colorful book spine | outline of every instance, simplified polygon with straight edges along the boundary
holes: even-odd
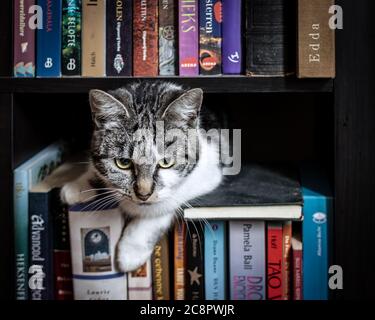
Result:
[[[266,300],[266,283],[265,256],[266,252],[265,243],[265,221],[229,221],[229,245],[230,277],[230,296],[231,300]]]
[[[145,264],[136,270],[128,273],[128,284],[129,300],[152,300],[152,279],[151,262],[150,258]]]
[[[14,71],[13,70],[14,77],[35,77],[35,32],[36,26],[31,29],[30,11],[34,13],[33,7],[35,4],[35,0],[14,0],[14,29],[13,33],[14,43],[13,57]]]
[[[226,300],[226,275],[227,271],[226,264],[226,222],[222,221],[211,221],[205,226],[204,235],[204,261],[205,279],[205,296],[206,300]]]
[[[205,300],[204,283],[204,235],[203,230],[200,224],[196,224],[195,222],[190,221],[186,223],[189,231],[187,234],[186,247],[186,257],[185,300]]]
[[[177,221],[174,228],[174,300],[185,300],[185,281],[186,259],[186,252],[185,247],[186,241],[185,236],[186,238],[186,228],[185,223],[181,221]]]
[[[127,300],[127,276],[118,270],[115,260],[116,250],[116,246],[121,236],[124,224],[123,215],[116,204],[101,207],[100,214],[95,208],[98,202],[95,199],[93,202],[78,204],[69,208],[69,226],[72,263],[74,298],[76,300]]]
[[[283,260],[283,237],[282,232],[283,230],[282,223],[276,222],[270,222],[267,226],[267,292],[267,300],[282,300],[283,292],[282,262]]]
[[[242,21],[242,7],[241,9],[242,0],[222,0],[223,10],[223,14],[222,33],[223,37],[222,50],[222,68],[223,74],[240,74],[242,71],[242,31],[241,27]]]
[[[167,233],[161,239],[155,246],[154,251],[152,256],[153,288],[153,300],[170,300],[170,287],[169,260],[169,241]]]
[[[163,76],[176,75],[177,56],[176,49],[176,45],[177,41],[176,32],[177,18],[175,2],[174,0],[159,0],[159,75]]]
[[[199,13],[198,0],[178,0],[179,8],[179,72],[180,76],[195,76],[199,75],[199,50],[198,29]]]
[[[134,76],[157,76],[159,71],[158,62],[158,46],[158,1],[154,0],[134,0],[133,21],[133,64]]]
[[[302,261],[303,251],[302,242],[300,238],[301,237],[294,237],[293,235],[292,242],[292,256],[293,264],[292,262],[293,268],[293,300],[303,300],[303,284],[302,267]]]
[[[200,74],[203,75],[221,75],[222,57],[221,58],[222,50],[222,0],[206,0],[198,2],[200,6],[199,9],[199,28],[200,32],[199,39],[199,52]]]
[[[288,221],[283,223],[282,237],[283,249],[282,272],[283,291],[282,300],[291,300],[291,281],[292,269],[291,265],[292,253],[291,247],[292,233],[292,221]]]
[[[83,0],[82,5],[82,75],[89,77],[101,77],[105,76],[105,39],[106,13],[105,8],[106,0]]]
[[[81,76],[81,35],[82,13],[82,4],[81,0],[63,0],[62,3],[62,76]]]
[[[39,77],[57,77],[61,76],[61,48],[62,30],[61,26],[62,8],[62,0],[38,0],[38,5],[41,6],[43,19],[42,28],[38,28],[36,41],[37,43],[37,54],[36,75]]]
[[[106,76],[131,76],[132,72],[132,55],[133,51],[132,44],[132,14],[133,0],[122,0],[124,1],[109,0],[106,5],[106,48]]]

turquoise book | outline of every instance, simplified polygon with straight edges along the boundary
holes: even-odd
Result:
[[[226,257],[226,221],[211,221],[205,226],[204,235],[204,259],[205,281],[205,296],[206,300],[226,300],[226,276],[227,272]]]
[[[58,142],[49,146],[38,153],[19,167],[14,170],[14,219],[15,251],[15,272],[16,276],[15,291],[17,300],[28,300],[28,255],[29,247],[28,243],[29,221],[29,191],[31,187],[43,180],[54,168],[61,163],[64,149],[63,144]]]
[[[303,231],[303,294],[304,300],[327,300],[329,296],[328,289],[329,248],[329,233],[330,227],[329,222],[332,216],[333,208],[333,199],[327,178],[321,169],[315,166],[310,165],[306,165],[301,168],[301,176],[303,199],[304,203],[303,212],[304,217],[302,225]]]

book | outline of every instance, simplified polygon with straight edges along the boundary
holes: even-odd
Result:
[[[204,276],[205,286],[205,296],[206,300],[226,300],[227,282],[227,265],[226,261],[227,259],[226,250],[227,246],[226,237],[226,222],[222,221],[210,221],[205,225],[204,234],[204,268],[205,272]]]
[[[93,77],[100,77],[105,76],[105,40],[106,12],[105,8],[106,0],[82,0],[82,76]]]
[[[335,0],[320,0],[316,1],[302,0],[298,0],[298,29],[297,46],[298,50],[297,61],[297,74],[298,78],[335,78],[335,31],[329,27],[328,21],[332,17],[328,9],[335,4]]]
[[[246,48],[246,75],[251,76],[271,77],[278,76],[286,76],[295,73],[295,54],[296,50],[295,45],[295,2],[287,0],[246,0],[246,34],[245,38]]]
[[[282,233],[283,257],[282,262],[282,281],[283,285],[282,300],[291,300],[291,281],[292,269],[291,265],[292,253],[291,247],[292,233],[292,221],[283,222]]]
[[[185,298],[187,300],[205,300],[204,283],[204,273],[205,275],[204,266],[204,235],[202,226],[198,223],[197,224],[191,221],[187,222],[186,255],[186,259]]]
[[[38,28],[37,32],[36,43],[37,43],[36,48],[37,55],[36,56],[36,75],[39,77],[57,77],[61,76],[61,46],[62,32],[61,28],[62,6],[61,0],[52,1],[48,0],[38,0],[38,4],[42,11],[43,22],[42,23],[42,28]]]
[[[254,221],[248,220],[246,221],[229,221],[229,253],[230,275],[229,286],[230,284],[230,296],[231,300],[266,300],[266,283],[265,256],[266,252],[265,243],[265,221]]]
[[[171,295],[170,292],[170,270],[169,263],[170,259],[169,244],[168,234],[165,234],[155,246],[154,251],[152,257],[152,268],[153,276],[152,274],[153,284],[153,300],[170,300]]]
[[[145,264],[136,270],[128,273],[128,284],[129,300],[152,300],[152,278],[151,263],[151,259],[148,259]]]
[[[158,0],[134,0],[133,13],[133,68],[134,76],[146,76],[157,77],[159,69],[158,64],[158,46],[159,48],[158,39]]]
[[[32,27],[32,19],[31,13],[35,14],[33,8],[35,4],[35,0],[15,0],[14,3],[13,47],[13,62],[14,68],[13,73],[14,77],[35,77],[35,33],[36,25]]]
[[[199,27],[199,13],[198,0],[179,0],[178,3],[179,19],[178,23],[179,33],[179,76],[195,76],[199,75],[199,51],[198,29]]]
[[[222,48],[222,70],[223,74],[241,74],[243,61],[242,56],[242,0],[222,0],[223,11],[222,34],[223,39]]]
[[[186,260],[186,252],[185,248],[186,242],[186,224],[182,221],[176,221],[174,228],[174,300],[185,300],[185,282]]]
[[[41,181],[55,168],[61,163],[64,151],[63,143],[57,142],[40,151],[30,159],[15,169],[13,174],[14,178],[14,197],[13,201],[14,211],[15,262],[15,291],[17,300],[28,300],[28,295],[29,246],[29,241],[28,237],[29,231],[29,191],[31,187]]]
[[[133,47],[132,30],[133,0],[125,0],[121,1],[111,0],[106,2],[106,76],[132,76],[132,61]]]
[[[268,222],[267,225],[267,300],[282,300],[283,292],[282,262],[283,260],[283,239],[282,232],[283,227],[281,222]]]
[[[73,278],[74,300],[127,300],[127,275],[119,271],[115,262],[115,252],[116,246],[121,236],[124,224],[124,218],[122,213],[118,208],[118,203],[107,204],[103,203],[99,212],[96,208],[100,200],[96,199],[89,202],[74,205],[69,208],[69,227]]]
[[[293,279],[292,284],[293,282],[293,300],[303,300],[303,296],[302,292],[303,288],[303,284],[302,279],[303,279],[302,272],[302,260],[303,252],[301,236],[299,235],[293,235],[292,242],[291,241],[292,247],[292,251]]]
[[[62,76],[81,76],[81,38],[82,16],[82,0],[62,0]]]
[[[275,165],[255,164],[243,164],[240,173],[234,176],[226,176],[221,185],[212,192],[199,199],[199,202],[191,202],[193,207],[184,209],[184,215],[185,219],[212,219],[227,220],[240,219],[295,220],[300,220],[302,217],[302,199],[301,188],[299,180],[298,171],[293,166],[283,165]]]
[[[329,296],[328,283],[329,253],[329,235],[330,226],[329,222],[333,211],[333,200],[332,193],[327,176],[324,170],[315,165],[304,165],[301,169],[301,176],[304,204],[303,212],[304,218],[302,224],[303,244],[303,298],[306,300],[327,300]]]
[[[199,1],[199,52],[200,74],[203,75],[221,75],[222,57],[222,32],[221,28],[222,20],[222,0],[208,0],[204,1]]]
[[[172,75],[176,75],[177,59],[176,45],[177,43],[176,29],[177,23],[177,8],[174,0],[159,0],[159,75],[164,76]]]

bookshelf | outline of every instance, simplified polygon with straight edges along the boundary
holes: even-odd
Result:
[[[372,194],[375,189],[375,154],[374,150],[375,132],[375,81],[373,77],[375,49],[369,45],[375,39],[369,12],[375,12],[375,2],[370,0],[363,0],[360,6],[353,0],[337,0],[344,10],[344,30],[337,31],[336,47],[337,76],[335,80],[282,78],[248,78],[244,76],[181,78],[176,77],[156,78],[150,80],[169,80],[193,87],[201,87],[208,93],[206,102],[214,105],[221,102],[224,109],[233,112],[242,124],[248,119],[255,129],[243,132],[243,140],[247,140],[246,134],[256,134],[259,129],[270,133],[257,142],[246,141],[248,157],[256,156],[261,159],[292,161],[312,158],[323,162],[330,171],[335,197],[335,212],[332,222],[332,239],[331,264],[342,265],[344,272],[344,290],[332,293],[334,298],[370,298],[375,284],[370,261],[375,260],[375,251],[369,244],[367,249],[365,244],[371,240],[375,227],[375,198]],[[0,260],[0,298],[13,299],[14,260],[13,255],[13,224],[12,207],[13,195],[12,170],[37,150],[55,138],[64,136],[77,137],[88,131],[89,113],[86,94],[90,88],[112,89],[137,79],[133,78],[77,78],[15,79],[11,77],[12,69],[12,0],[2,2],[0,37],[0,240],[2,246],[2,256]],[[283,140],[292,137],[296,140],[287,142]],[[280,118],[284,123],[278,126]]]

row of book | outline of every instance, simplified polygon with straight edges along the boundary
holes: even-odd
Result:
[[[279,0],[266,1],[258,0],[103,0],[14,0],[14,77],[35,77],[84,76],[92,77],[117,76],[153,77],[158,76],[187,76],[233,74],[245,74],[249,76],[284,76],[297,73],[299,78],[312,77],[334,78],[335,74],[335,56],[334,31],[327,25],[330,18],[329,8],[335,0],[297,1]],[[296,57],[296,27],[298,31]],[[298,1],[298,16],[295,14]]]
[[[324,175],[314,166],[303,166],[300,174],[288,166],[276,166],[253,164],[243,165],[240,175],[227,178],[219,188],[202,198],[190,208],[184,210],[185,221],[177,221],[173,230],[158,243],[150,260],[136,271],[126,274],[119,272],[115,259],[115,249],[124,225],[124,216],[115,204],[104,206],[98,199],[68,207],[62,204],[59,195],[61,187],[67,182],[75,179],[85,171],[86,165],[80,158],[63,161],[67,148],[61,142],[55,142],[14,170],[15,265],[16,269],[15,289],[18,300],[117,299],[233,299],[237,300],[266,299],[328,299],[329,231],[329,218],[332,213],[332,197]]]

